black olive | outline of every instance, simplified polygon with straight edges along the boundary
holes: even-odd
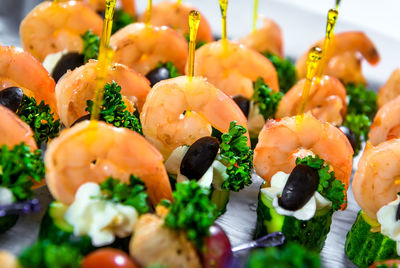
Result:
[[[103,20],[105,17],[105,11],[97,11],[97,13]]]
[[[16,112],[21,103],[23,96],[23,90],[17,87],[10,87],[0,91],[0,105],[2,105],[6,107],[14,112]]]
[[[248,117],[250,106],[250,101],[246,98],[240,95],[236,95],[238,96],[234,96],[233,99],[240,108],[245,116]]]
[[[211,165],[215,158],[218,152],[219,148],[219,142],[217,138],[209,136],[198,139],[195,143],[193,143],[190,147],[182,160],[180,168],[180,172],[188,178],[197,180],[200,179]]]
[[[157,83],[163,80],[170,78],[170,73],[168,69],[164,67],[161,67],[154,69],[148,73],[147,73],[146,77],[150,82],[152,88],[156,83]]]
[[[295,167],[290,175],[286,184],[278,201],[279,204],[282,208],[293,211],[303,207],[309,200],[317,189],[319,184],[319,176],[317,171],[312,168],[304,164],[300,164]]]
[[[88,113],[87,115],[85,115],[77,119],[71,126],[72,127],[77,124],[83,121],[90,120],[90,116],[91,117]]]
[[[345,134],[349,141],[354,151],[356,150],[357,144],[356,137],[354,133],[349,128],[344,126],[340,126],[339,129]]]
[[[80,66],[84,64],[84,56],[81,54],[75,52],[71,52],[62,56],[60,60],[57,63],[53,70],[52,75],[52,76],[56,83],[68,70],[74,70],[75,68]]]
[[[400,204],[399,204],[396,211],[396,221],[400,220]]]

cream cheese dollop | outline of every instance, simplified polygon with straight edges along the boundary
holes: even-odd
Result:
[[[262,188],[261,191],[268,199],[272,200],[272,204],[277,213],[281,215],[288,216],[292,216],[299,220],[308,220],[315,216],[316,211],[322,208],[332,205],[331,201],[327,200],[320,194],[316,191],[306,204],[301,208],[295,211],[286,210],[279,205],[278,201],[289,177],[289,174],[279,171],[271,179],[271,186],[266,188]]]
[[[381,207],[377,213],[377,219],[378,221],[381,225],[381,232],[382,234],[387,236],[393,240],[396,241],[397,245],[397,253],[400,257],[400,220],[396,220],[396,216],[398,205],[399,207],[400,200],[400,196],[397,196],[397,199],[382,207]]]
[[[59,52],[58,52],[47,55],[42,64],[45,69],[46,69],[51,75],[55,67],[60,60],[64,55],[68,54],[68,50],[64,50]]]
[[[129,236],[132,233],[134,225],[138,218],[138,213],[134,207],[124,205],[107,200],[102,199],[101,189],[99,185],[95,183],[84,183],[78,190],[75,196],[75,200],[68,209],[64,216],[67,222],[73,226],[74,231],[74,235],[78,236],[87,235],[91,237],[93,246],[99,247],[113,243],[115,240],[115,236],[122,238]]]
[[[13,203],[14,203],[15,200],[12,191],[5,187],[0,187],[0,205],[9,205]]]

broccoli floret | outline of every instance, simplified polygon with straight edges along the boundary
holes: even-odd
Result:
[[[278,56],[271,53],[264,53],[265,57],[267,57],[271,62],[274,66],[277,72],[278,76],[279,83],[280,89],[281,92],[285,93],[296,83],[297,79],[296,71],[295,66],[289,59],[281,58]]]

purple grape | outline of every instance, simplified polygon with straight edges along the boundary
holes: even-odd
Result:
[[[36,199],[33,199],[21,202],[13,203],[9,205],[6,205],[0,206],[0,217],[8,216],[9,215],[13,215],[28,214],[38,212],[40,209],[40,204],[39,200],[35,198]]]
[[[231,261],[232,263],[233,255],[231,249],[231,245],[229,239],[222,228],[219,225],[215,224],[210,227],[210,236],[205,239],[205,249],[201,252],[203,264],[204,268],[221,268],[230,267]]]

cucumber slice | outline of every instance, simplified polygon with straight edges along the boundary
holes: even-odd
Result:
[[[10,215],[6,216],[0,217],[0,234],[4,233],[5,232],[11,228],[15,225],[18,219],[18,215]]]
[[[400,256],[397,255],[396,242],[388,237],[379,232],[371,232],[372,225],[368,224],[372,222],[364,212],[360,211],[355,222],[347,236],[345,247],[345,251],[350,260],[359,267],[368,267],[376,261],[381,261],[391,259],[400,259]]]
[[[220,215],[224,213],[225,213],[227,204],[229,200],[230,192],[225,190],[223,190],[213,189],[211,196],[211,200],[217,207],[218,214]]]

